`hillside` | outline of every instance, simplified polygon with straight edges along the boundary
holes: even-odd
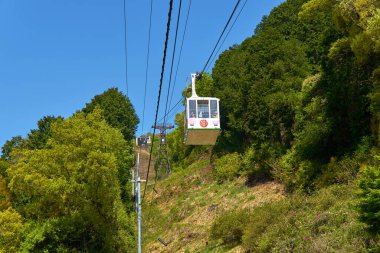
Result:
[[[261,205],[268,202],[277,201],[284,198],[284,191],[283,186],[275,182],[271,181],[259,183],[251,186],[246,186],[246,178],[242,177],[236,180],[220,184],[216,183],[212,175],[211,167],[206,160],[201,160],[188,167],[188,169],[183,171],[173,173],[169,178],[158,182],[156,189],[157,193],[149,189],[146,201],[143,210],[144,214],[145,252],[184,252],[188,250],[191,252],[198,252],[201,248],[205,248],[209,241],[209,231],[216,218],[227,211],[244,208],[250,208]],[[158,236],[166,242],[170,242],[169,246],[165,247],[157,241]]]
[[[351,208],[354,203],[356,186],[352,184],[337,185],[329,187],[311,195],[299,194],[285,194],[284,186],[274,181],[267,181],[257,182],[252,185],[247,184],[247,178],[243,176],[231,181],[220,184],[216,183],[208,160],[201,160],[189,166],[186,170],[174,172],[170,177],[157,183],[157,193],[149,189],[143,209],[143,239],[145,252],[245,252],[291,252],[367,252],[368,249],[380,246],[379,238],[368,233],[365,225],[357,220],[359,214]],[[159,242],[158,237],[167,242],[167,247]]]
[[[222,252],[241,247],[248,252],[379,252],[380,212],[380,147],[379,143],[380,115],[380,2],[372,0],[287,0],[272,10],[255,29],[251,37],[221,53],[210,74],[204,72],[196,83],[197,95],[220,98],[220,121],[222,130],[215,145],[211,147],[183,145],[184,114],[178,114],[175,120],[177,128],[168,134],[168,142],[170,159],[177,172],[160,183],[163,191],[152,197],[152,218],[148,213],[148,233],[146,249],[151,250],[158,246],[158,251]],[[163,248],[156,242],[158,235],[165,240],[173,240],[171,247]],[[276,185],[275,189],[282,189],[277,193],[282,199],[266,188],[271,185]],[[259,191],[269,193],[263,197],[269,204],[262,204]],[[205,154],[209,155],[204,164],[199,164]],[[205,221],[198,227],[195,217]],[[245,184],[246,178],[255,185]],[[183,95],[190,97],[185,87]]]

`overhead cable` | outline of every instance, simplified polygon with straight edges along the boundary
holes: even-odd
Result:
[[[125,58],[125,75],[126,89],[126,93],[128,97],[128,63],[127,46],[127,26],[126,9],[126,0],[124,0],[124,40]]]
[[[166,36],[165,40],[163,57],[162,64],[160,79],[159,89],[158,96],[157,104],[156,108],[154,125],[158,124],[157,123],[157,119],[160,102],[160,101],[163,79],[165,68],[167,49],[169,37],[171,19],[173,3],[173,0],[170,0],[169,6],[168,17],[166,32]],[[144,200],[146,192],[146,189],[148,184],[151,161],[153,150],[155,135],[155,127],[153,131],[152,143],[150,151],[148,166],[146,178],[146,183],[144,189],[144,195],[143,193],[142,201]]]
[[[180,50],[179,57],[178,59],[176,71],[174,80],[172,90],[169,104],[169,108],[171,108],[172,101],[174,92],[174,90],[176,83],[178,71],[180,65],[182,53],[183,46],[187,29],[187,27],[189,16],[192,0],[189,0],[189,4],[188,7],[186,20],[184,28]]]
[[[183,102],[183,97],[181,97],[176,103],[174,106],[170,107],[170,110],[163,116],[162,117],[159,121],[160,123],[164,118],[164,116],[166,116],[174,110],[176,106],[177,107],[180,103],[182,100]],[[187,83],[188,79],[188,78],[187,76],[185,83]]]
[[[241,1],[242,0],[238,0],[228,20],[222,32],[209,57],[201,72],[202,73],[204,72],[212,57],[221,39],[229,24]]]
[[[230,27],[226,35],[223,40],[220,44],[218,48],[211,61],[212,62],[214,62],[215,59],[218,55],[224,43],[231,31],[239,17],[243,10],[246,5],[246,4],[248,0],[246,0],[243,5],[239,12],[234,20],[234,21]],[[209,69],[211,65],[210,64],[207,68],[207,70]]]
[[[175,56],[177,40],[178,30],[179,25],[180,21],[180,17],[182,4],[182,0],[180,0],[179,5],[178,11],[176,28],[175,37],[174,43],[172,56],[171,63],[170,73],[169,78],[169,82],[167,92],[165,108],[164,117],[164,126],[166,123],[166,114],[168,109],[168,105],[170,93],[171,82]]]
[[[146,63],[145,80],[144,91],[143,110],[142,118],[141,133],[142,135],[144,132],[145,112],[146,103],[146,99],[147,83],[148,79],[149,61],[150,50],[151,32],[151,27],[153,4],[153,0],[151,0],[150,3],[149,27],[148,38],[147,52]]]

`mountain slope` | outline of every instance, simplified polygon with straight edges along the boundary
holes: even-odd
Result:
[[[144,217],[144,240],[146,252],[187,252],[185,251],[195,252],[201,248],[207,246],[209,231],[213,222],[217,217],[226,212],[233,209],[250,208],[261,205],[268,202],[277,201],[284,198],[284,193],[283,186],[273,181],[264,182],[251,186],[246,186],[246,178],[242,177],[234,181],[230,181],[223,184],[219,184],[213,179],[211,166],[207,160],[200,160],[182,171],[176,172],[166,179],[157,183],[157,194],[151,189],[148,190],[147,201],[143,207]],[[170,242],[168,247],[163,246],[157,239],[158,237],[162,239],[166,242]]]

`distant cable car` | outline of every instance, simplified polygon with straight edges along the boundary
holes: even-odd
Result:
[[[141,136],[136,138],[136,145],[138,146],[145,147],[150,144],[151,144],[151,140],[150,136],[147,136],[143,135]]]
[[[198,74],[191,74],[192,82],[192,95],[190,98],[186,98],[185,127],[185,145],[214,145],[220,132],[220,125],[219,102],[219,98],[209,97],[198,97],[195,90],[195,81]]]

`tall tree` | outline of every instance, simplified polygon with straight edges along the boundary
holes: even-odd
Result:
[[[92,112],[97,106],[102,110],[102,114],[104,118],[110,126],[120,129],[126,141],[133,139],[139,120],[131,103],[128,97],[124,95],[116,88],[111,88],[99,95],[97,95],[92,99],[90,103],[86,104],[86,107],[82,109],[83,112],[88,113]]]
[[[22,137],[20,136],[14,136],[16,137],[12,137],[11,140],[6,141],[6,142],[2,147],[2,153],[1,158],[6,161],[10,160],[11,156],[10,156],[13,149],[21,148],[25,146],[25,143]]]
[[[64,118],[60,116],[57,117],[53,116],[45,116],[37,122],[37,124],[38,128],[36,129],[31,130],[31,131],[27,136],[26,143],[26,147],[30,149],[40,149],[45,148],[48,141],[51,136],[51,132],[52,124],[56,122],[61,122]]]

